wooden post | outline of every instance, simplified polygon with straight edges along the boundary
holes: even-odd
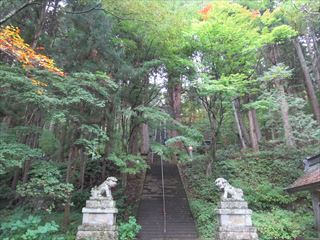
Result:
[[[319,235],[320,235],[320,192],[319,190],[317,191],[313,191],[312,194],[312,203],[315,216],[316,227]]]

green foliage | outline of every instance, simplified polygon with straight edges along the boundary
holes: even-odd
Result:
[[[112,153],[109,157],[108,159],[114,163],[119,169],[122,173],[136,174],[147,168],[147,166],[148,166],[143,158],[139,155],[135,155],[122,153],[116,154],[117,153]]]
[[[262,120],[266,128],[274,128],[277,135],[282,136],[283,126],[280,113],[280,103],[283,97],[285,97],[289,106],[289,119],[291,124],[293,137],[298,144],[303,145],[312,142],[319,141],[319,137],[320,129],[317,123],[313,118],[311,114],[306,114],[306,107],[307,103],[304,99],[290,95],[283,96],[278,89],[274,89],[274,84],[280,84],[287,87],[290,83],[288,79],[292,78],[293,69],[290,69],[282,63],[270,67],[268,71],[264,72],[263,76],[259,78],[261,90],[261,93],[256,102],[246,105],[246,107],[253,107],[260,110],[260,115],[262,115]]]
[[[41,151],[38,149],[33,149],[28,146],[17,141],[17,137],[18,133],[13,129],[9,129],[4,125],[0,125],[0,175],[6,174],[16,168],[20,168],[25,161],[31,158],[37,158],[41,156]]]
[[[89,125],[83,124],[82,126],[81,124],[82,137],[77,140],[75,144],[80,144],[84,146],[86,150],[86,153],[90,156],[92,160],[97,160],[101,158],[104,150],[104,144],[108,139],[107,134],[101,129],[100,129],[98,125]]]
[[[302,163],[301,161],[305,156],[314,155],[317,151],[317,145],[305,150],[288,149],[283,146],[275,147],[271,150],[261,150],[259,153],[249,152],[238,153],[238,149],[230,146],[229,148],[218,151],[217,157],[218,161],[212,177],[205,177],[205,155],[196,156],[192,162],[184,165],[183,169],[187,179],[187,189],[191,197],[190,204],[191,209],[197,223],[200,235],[205,239],[213,238],[212,234],[217,226],[215,222],[216,217],[212,210],[215,208],[215,203],[219,201],[219,191],[214,185],[214,180],[218,177],[223,177],[229,180],[233,186],[243,188],[245,199],[249,202],[249,207],[255,211],[253,220],[258,229],[261,239],[270,240],[278,240],[293,239],[298,236],[313,237],[312,231],[313,225],[312,212],[309,207],[310,203],[310,199],[307,194],[289,195],[282,190],[303,174],[301,167]],[[294,211],[285,210],[287,209],[298,209]]]
[[[226,1],[221,1],[213,3],[210,16],[207,20],[194,24],[193,35],[198,36],[193,43],[196,47],[195,51],[199,51],[204,54],[204,57],[212,73],[212,77],[217,80],[223,76],[227,77],[231,74],[249,74],[252,70],[252,66],[255,61],[258,44],[259,35],[250,11],[237,4],[229,3]]]
[[[137,222],[135,218],[136,217],[130,216],[127,222],[123,222],[119,224],[119,230],[118,228],[119,234],[119,240],[134,240],[141,229],[141,227]]]
[[[292,77],[292,69],[290,69],[282,63],[278,63],[280,64],[274,65],[267,70],[269,71],[264,72],[263,77],[260,78],[261,81],[271,82],[276,81],[282,81],[288,79]]]
[[[83,191],[75,191],[72,193],[72,197],[71,200],[75,209],[82,209],[86,204],[86,200],[88,200],[89,199],[91,195],[89,190],[85,190]]]
[[[262,183],[256,186],[242,184],[240,185],[238,182],[238,186],[243,186],[245,187],[242,187],[245,193],[245,197],[249,204],[252,209],[267,210],[276,207],[284,207],[291,203],[295,200],[295,198],[290,196],[286,193],[284,191],[282,187],[274,186],[269,182],[262,182]]]
[[[30,172],[30,180],[26,183],[20,183],[17,187],[17,192],[22,196],[27,198],[32,201],[45,201],[47,204],[53,201],[60,201],[64,202],[67,198],[73,189],[72,184],[65,183],[61,182],[61,174],[56,165],[51,162],[39,162],[35,164],[34,163],[33,168]]]
[[[59,141],[51,131],[47,130],[43,130],[41,135],[39,139],[39,145],[41,149],[44,153],[48,155],[52,155],[56,152],[59,147]]]
[[[203,78],[204,80],[203,85],[200,86],[201,95],[206,96],[206,95],[210,95],[213,93],[223,93],[224,95],[233,96],[238,96],[242,95],[246,92],[247,92],[248,85],[253,83],[253,81],[247,79],[247,78],[248,77],[243,74],[232,74],[228,76],[222,76],[219,80],[211,79],[205,80],[208,78]]]
[[[14,215],[9,217],[6,221],[3,221],[0,225],[0,238],[4,240],[42,240],[47,239],[59,230],[59,227],[54,221],[50,222],[43,223],[39,216],[30,215],[24,219],[21,215]],[[53,239],[58,239],[56,238],[50,238]]]
[[[215,235],[217,220],[213,210],[214,209],[216,208],[216,205],[210,202],[200,199],[191,199],[190,202],[190,207],[194,217],[197,223],[197,227],[200,234],[203,239],[211,239],[215,237]]]
[[[0,174],[4,174],[13,169],[16,167],[21,167],[25,160],[29,159],[33,157],[38,157],[41,155],[40,151],[36,149],[32,149],[26,145],[25,144],[15,143],[7,143],[4,141],[0,141]]]
[[[264,240],[289,240],[294,239],[299,236],[306,233],[305,231],[313,225],[313,217],[311,213],[297,212],[295,213],[290,211],[276,208],[269,212],[258,212],[253,214],[253,220],[254,224],[257,228],[259,233],[259,239]]]
[[[291,26],[285,25],[281,25],[272,29],[271,33],[272,39],[273,42],[278,43],[282,43],[287,40],[296,36],[297,36],[297,32],[290,27]]]

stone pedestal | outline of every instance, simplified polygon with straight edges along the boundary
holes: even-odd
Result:
[[[82,225],[78,227],[78,231],[77,233],[76,240],[117,240],[118,238],[116,223],[116,215],[118,211],[113,200],[105,197],[93,198],[91,196],[90,200],[86,200],[86,207],[82,208],[83,218]]]
[[[220,202],[216,211],[218,218],[218,225],[219,225],[216,238],[218,240],[258,240],[258,236],[257,233],[256,228],[252,226],[252,222],[251,218],[252,212],[248,207],[247,202],[243,201],[229,199]]]

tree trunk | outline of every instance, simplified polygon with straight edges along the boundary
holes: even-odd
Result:
[[[232,104],[234,112],[234,114],[238,131],[241,145],[241,148],[246,149],[247,147],[246,141],[244,136],[244,132],[242,119],[240,113],[238,109],[238,104],[235,102],[239,100],[238,99],[234,99],[236,100],[233,100]]]
[[[149,126],[146,124],[144,122],[141,126],[142,145],[141,146],[141,154],[147,155],[149,152],[150,145],[149,142]]]
[[[8,20],[17,13],[21,11],[21,10],[25,8],[29,5],[30,5],[34,2],[36,1],[34,0],[28,0],[28,1],[21,5],[20,6],[20,7],[14,9],[7,14],[7,15],[0,19],[0,25],[7,21]]]
[[[182,86],[181,82],[177,82],[173,84],[172,85],[169,89],[169,97],[170,97],[169,101],[170,105],[171,113],[172,118],[179,122],[181,121],[181,100]],[[171,137],[176,137],[178,134],[176,130],[171,130],[173,131],[169,131],[170,138]],[[177,144],[177,147],[181,148],[182,147],[181,144]]]
[[[211,140],[210,153],[208,156],[208,159],[206,171],[206,176],[208,177],[212,175],[213,165],[216,159],[217,139],[217,125],[214,118],[210,117],[211,132],[212,132]]]
[[[106,113],[106,131],[108,136],[108,140],[106,142],[104,152],[104,158],[102,164],[102,172],[101,177],[103,181],[107,178],[106,174],[107,168],[106,170],[108,158],[110,154],[112,151],[114,143],[114,135],[116,127],[115,124],[116,120],[114,119],[116,118],[114,105],[110,103]]]
[[[25,114],[24,124],[29,127],[41,128],[42,129],[44,124],[43,123],[40,109],[39,109],[35,107],[31,107],[29,110],[27,106]],[[25,136],[24,143],[30,147],[31,148],[37,148],[38,145],[39,133],[35,132],[30,132]],[[30,169],[31,169],[32,161],[34,159],[27,159],[24,164],[22,174],[22,182],[25,183],[27,182]]]
[[[67,168],[66,173],[66,183],[70,183],[72,175],[73,165],[74,159],[76,158],[77,152],[77,148],[74,146],[72,146],[69,151],[68,158]],[[68,225],[69,225],[70,220],[70,216],[71,198],[71,194],[70,197],[69,195],[65,204],[64,210],[63,227],[65,230]]]
[[[317,41],[317,37],[316,37],[314,29],[311,29],[310,31],[311,37],[313,44],[314,54],[314,58],[316,67],[319,74],[320,75],[320,52]],[[319,91],[320,89],[320,77],[319,76],[318,86]]]
[[[259,151],[258,136],[258,135],[254,118],[255,118],[254,111],[255,111],[254,109],[250,109],[248,112],[249,126],[250,132],[251,146],[255,151]]]
[[[318,100],[313,86],[312,81],[309,74],[309,70],[306,63],[301,46],[297,39],[296,38],[293,42],[297,52],[298,56],[304,75],[305,84],[307,92],[311,105],[313,111],[314,117],[319,124],[320,124],[320,108]]]
[[[13,178],[11,184],[11,188],[12,190],[16,190],[16,188],[19,178],[20,173],[20,169],[18,168],[17,167],[14,171],[14,173]]]
[[[314,74],[315,79],[318,85],[319,90],[320,88],[320,72],[317,65],[317,54],[315,50],[311,45],[312,45],[311,41],[312,39],[310,35],[310,34],[304,38],[306,38],[307,48],[308,46],[308,51],[310,55],[312,66],[312,70]]]
[[[258,142],[260,142],[262,138],[261,130],[259,124],[256,113],[256,109],[252,109],[252,115],[256,131],[256,135],[257,135]]]
[[[206,169],[206,176],[208,177],[212,175],[213,167],[213,163],[215,162],[216,158],[216,135],[217,134],[213,133],[211,142],[212,140],[210,151],[211,154],[209,154],[208,159],[208,161]]]
[[[35,49],[38,43],[40,37],[43,31],[46,19],[47,12],[47,8],[48,2],[50,0],[45,0],[42,2],[40,15],[38,21],[38,25],[37,23],[36,28],[33,40],[31,46],[34,50]]]
[[[87,160],[85,155],[82,149],[80,151],[80,157],[79,155],[80,159],[80,191],[82,192],[84,188],[85,176],[86,164],[86,160]]]
[[[285,137],[287,146],[293,147],[296,145],[293,136],[292,131],[292,127],[289,120],[289,108],[288,103],[286,97],[285,91],[283,86],[280,82],[276,82],[276,86],[279,92],[281,100],[280,107],[281,109],[282,121],[283,119]]]

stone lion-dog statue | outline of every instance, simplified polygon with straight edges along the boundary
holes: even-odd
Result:
[[[222,197],[221,195],[222,200],[236,200],[243,201],[243,192],[241,189],[231,186],[227,180],[223,178],[219,178],[215,180],[215,182],[216,186],[223,192]]]
[[[93,187],[91,190],[91,197],[95,199],[98,198],[108,198],[106,199],[111,200],[113,199],[112,197],[111,188],[115,187],[117,184],[117,178],[113,177],[108,177],[101,185]]]

